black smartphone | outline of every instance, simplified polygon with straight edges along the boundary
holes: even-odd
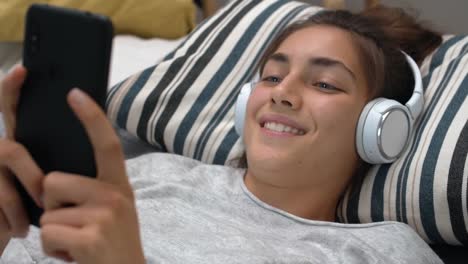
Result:
[[[113,35],[113,27],[111,21],[107,17],[87,12],[42,4],[32,4],[28,10],[26,17],[23,57],[23,64],[28,72],[27,77],[21,90],[17,111],[17,125],[15,133],[15,139],[26,147],[34,159],[44,172],[59,171],[78,174],[92,177],[96,177],[96,168],[92,145],[82,125],[67,103],[66,96],[72,88],[78,87],[89,95],[104,109],[105,99],[107,90]],[[39,226],[39,219],[43,211],[37,206],[16,178],[16,185],[23,199],[25,207],[29,215],[31,224]]]

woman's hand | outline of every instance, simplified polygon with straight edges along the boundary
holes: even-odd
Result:
[[[97,179],[90,178],[58,172],[49,173],[43,182],[45,212],[40,221],[42,230],[41,235],[44,250],[46,254],[68,261],[74,260],[80,263],[145,263],[140,240],[138,222],[133,193],[127,177],[124,162],[124,157],[118,138],[103,112],[90,98],[78,89],[74,89],[68,96],[68,101],[73,110],[84,126],[87,132],[94,149],[97,168]]]
[[[16,112],[16,107],[21,87],[26,76],[26,71],[24,67],[16,65],[0,83],[0,104],[2,108],[6,129],[6,138],[0,139],[0,253],[1,253],[11,237],[24,237],[28,233],[29,221],[21,199],[16,189],[13,179],[14,175],[16,176],[36,202],[40,206],[40,198],[42,191],[42,185],[43,173],[25,148],[13,140],[14,136]]]
[[[29,223],[26,212],[13,182],[13,174],[17,177],[40,207],[42,196],[46,212],[41,219],[42,230],[41,236],[44,250],[47,254],[66,260],[74,260],[80,263],[144,263],[133,193],[126,176],[123,156],[118,139],[105,115],[91,99],[77,91],[71,93],[68,99],[74,111],[85,126],[94,148],[98,174],[97,179],[57,172],[51,173],[46,177],[25,148],[14,141],[14,133],[16,125],[16,108],[21,88],[26,76],[26,69],[17,65],[0,83],[0,106],[4,117],[7,139],[0,139],[0,254],[10,237],[23,237],[27,234]]]

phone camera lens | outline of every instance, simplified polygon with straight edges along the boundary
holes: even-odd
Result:
[[[30,38],[31,46],[31,50],[32,54],[37,54],[39,51],[39,35],[35,33],[31,35],[31,40]]]

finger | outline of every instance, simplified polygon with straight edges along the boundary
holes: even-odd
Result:
[[[2,237],[6,235],[11,236],[11,228],[9,223],[3,211],[4,210],[0,210],[0,236],[2,236]]]
[[[8,82],[11,78],[12,74],[16,71],[17,67],[19,67],[19,65],[13,65],[15,66],[11,67],[7,75],[5,76],[4,77],[0,83],[0,112],[2,112],[3,98],[3,88],[5,87],[5,83],[9,83]]]
[[[57,251],[52,253],[51,252],[50,256],[61,260],[67,262],[73,262],[74,260],[67,252],[61,251]]]
[[[79,207],[70,207],[53,210],[46,211],[41,217],[40,222],[42,226],[53,224],[63,225],[70,226],[78,228],[91,224],[96,224],[98,221],[99,215],[103,213],[102,208],[81,206]]]
[[[20,89],[26,77],[26,69],[20,65],[15,65],[12,69],[8,75],[3,79],[0,92],[2,95],[0,96],[2,108],[1,110],[4,114],[4,120],[6,127],[6,132],[7,138],[13,139],[16,125],[15,118],[16,120],[16,110],[20,93]]]
[[[12,236],[17,237],[24,237],[27,235],[29,227],[29,220],[26,212],[23,206],[22,200],[17,191],[12,179],[12,176],[4,169],[0,169],[0,208],[2,208],[2,214],[10,230]],[[3,220],[1,225],[4,226]]]
[[[29,228],[29,221],[21,199],[18,193],[17,193],[10,177],[7,177],[4,172],[0,171],[0,219],[0,224],[2,231],[6,228],[11,235],[15,237],[24,237],[27,235]]]
[[[29,227],[29,220],[26,212],[23,206],[21,198],[15,190],[12,183],[2,175],[0,178],[0,206],[1,210],[0,212],[1,216],[0,225],[3,233],[4,229],[8,229],[8,232],[14,237],[24,237],[27,235]]]
[[[41,226],[41,238],[43,251],[49,256],[62,257],[68,257],[67,261],[70,260],[76,260],[73,255],[73,253],[76,249],[79,244],[83,243],[80,241],[85,241],[80,229],[72,227],[60,225],[50,224],[51,225]]]
[[[78,175],[60,172],[53,172],[45,176],[43,183],[43,200],[45,211],[66,207],[64,206],[80,206],[84,204],[89,200],[95,199],[95,196],[105,192],[103,183],[94,179]]]
[[[42,186],[43,172],[34,161],[26,149],[21,145],[13,141],[0,139],[0,168],[5,168],[10,171],[15,175],[31,196],[39,207],[42,207],[41,201]],[[8,183],[4,180],[2,184],[11,190],[15,190],[16,188],[12,182]],[[5,169],[3,169],[3,173],[5,173]],[[1,177],[2,179],[6,179],[5,177]]]
[[[68,96],[68,101],[73,110],[84,126],[87,133],[93,146],[98,174],[99,179],[106,182],[123,186],[128,186],[129,184],[126,176],[124,164],[124,157],[120,142],[112,126],[108,120],[105,114],[97,104],[87,95],[78,89],[72,89]]]

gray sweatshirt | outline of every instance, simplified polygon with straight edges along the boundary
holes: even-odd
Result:
[[[383,222],[367,224],[344,224],[309,220],[298,217],[264,203],[247,190],[243,180],[244,170],[223,166],[207,165],[191,159],[171,154],[153,153],[129,160],[127,164],[128,173],[136,194],[141,233],[145,253],[148,263],[360,263],[405,263],[420,264],[442,263],[425,242],[407,225],[395,222]],[[44,256],[41,250],[38,228],[32,228],[26,240],[15,239],[10,242],[2,257],[2,263],[61,263]]]

